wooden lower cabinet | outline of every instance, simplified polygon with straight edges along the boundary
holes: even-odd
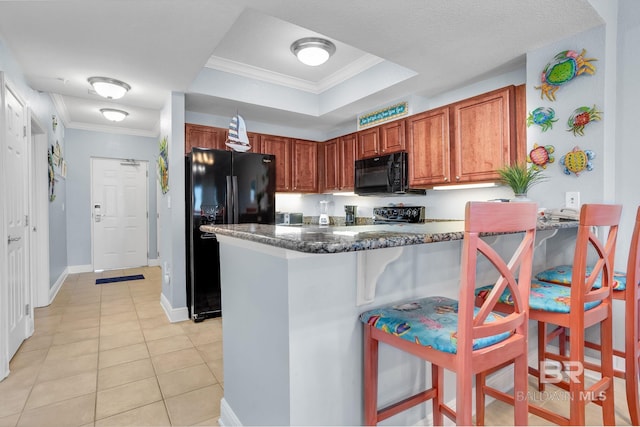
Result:
[[[292,144],[292,172],[293,192],[317,193],[319,189],[318,182],[318,151],[319,143],[310,141],[298,140],[294,140]]]

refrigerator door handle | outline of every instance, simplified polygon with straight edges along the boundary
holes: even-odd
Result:
[[[232,181],[233,187],[233,197],[234,201],[233,210],[234,219],[233,223],[235,224],[239,223],[239,212],[238,199],[239,201],[238,194],[238,181],[237,176],[233,176],[232,178],[233,182]]]
[[[226,223],[229,224],[233,223],[233,215],[234,207],[233,203],[234,203],[232,191],[232,183],[231,176],[226,176]]]

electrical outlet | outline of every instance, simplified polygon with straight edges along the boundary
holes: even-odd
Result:
[[[565,207],[567,208],[576,209],[576,210],[580,209],[580,192],[566,192],[565,195]]]

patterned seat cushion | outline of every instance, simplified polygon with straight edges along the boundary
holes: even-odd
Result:
[[[448,353],[457,353],[458,301],[443,297],[429,297],[410,301],[399,304],[384,306],[361,313],[360,318],[363,323],[367,323],[387,333],[395,335],[412,342]],[[474,340],[473,349],[475,350],[495,344],[508,338],[512,333],[506,332],[501,334]],[[504,316],[497,313],[491,313],[487,318],[486,323],[492,322]]]
[[[535,280],[532,280],[530,293],[529,304],[531,310],[545,311],[549,312],[566,313],[570,313],[570,294],[571,288],[567,286]],[[498,300],[504,304],[513,305],[513,300],[509,289],[506,289]],[[477,288],[474,293],[481,298],[487,295],[493,287],[493,285]],[[584,307],[586,311],[600,304],[600,301],[585,303]]]
[[[546,270],[539,273],[535,276],[537,280],[560,284],[570,284],[573,270],[571,265],[561,265]],[[614,291],[622,291],[626,289],[626,273],[614,271],[613,283],[612,287]],[[602,286],[601,279],[601,273],[594,283],[593,287],[597,289]],[[590,266],[586,268],[585,278],[591,274],[593,267]]]

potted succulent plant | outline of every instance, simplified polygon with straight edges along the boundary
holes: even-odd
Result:
[[[514,164],[497,170],[501,183],[509,186],[513,191],[516,198],[521,200],[526,199],[528,190],[534,185],[546,180],[546,176],[542,174],[541,170],[529,167],[525,164]]]

